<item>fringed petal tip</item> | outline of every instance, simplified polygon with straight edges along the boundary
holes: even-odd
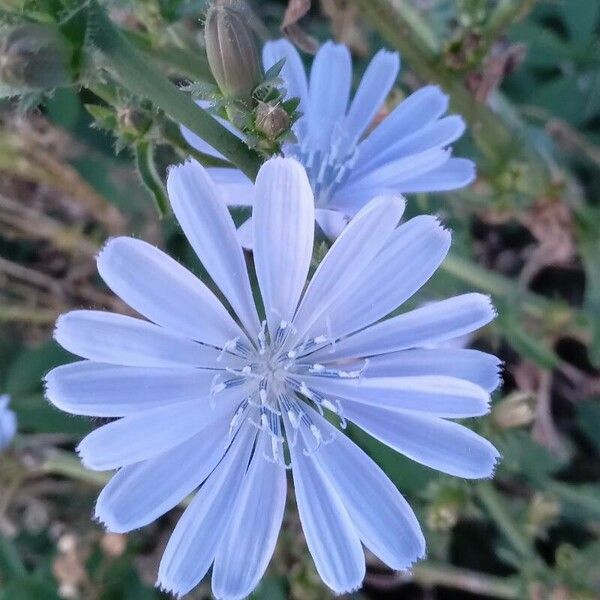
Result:
[[[75,451],[81,462],[84,467],[89,470],[99,472],[108,472],[112,470],[105,467],[105,466],[97,464],[94,461],[88,454],[87,450],[84,443],[86,438],[85,437],[75,449]]]
[[[466,159],[461,159],[464,161],[465,169],[465,181],[464,186],[468,186],[474,182],[477,176],[477,171],[475,163],[473,161]]]
[[[154,587],[161,592],[169,595],[178,600],[182,598],[188,592],[183,592],[177,591],[176,586],[173,584],[165,582],[161,582],[159,575],[159,579],[155,582]]]
[[[424,538],[423,537],[422,545],[419,554],[414,557],[410,562],[405,565],[396,566],[394,565],[387,565],[394,571],[405,574],[412,575],[413,568],[421,561],[427,558],[427,551]]]
[[[479,479],[490,480],[494,478],[497,469],[503,457],[495,447],[494,448],[495,452],[495,456],[493,458],[493,462],[490,466],[490,470],[488,474],[480,476]]]
[[[360,581],[356,584],[352,583],[346,588],[339,590],[334,589],[330,588],[332,591],[334,596],[338,597],[356,592],[362,588],[364,581],[364,574]]]
[[[119,525],[113,517],[107,514],[100,514],[98,507],[98,505],[96,505],[92,519],[96,523],[105,529],[107,532],[112,533],[124,534],[134,530],[121,525]]]

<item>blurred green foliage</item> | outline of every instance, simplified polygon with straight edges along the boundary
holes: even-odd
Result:
[[[411,197],[408,213],[436,212],[454,231],[454,252],[415,303],[475,289],[492,294],[501,317],[469,345],[496,352],[506,363],[504,390],[497,393],[491,417],[472,425],[497,445],[504,457],[494,482],[466,482],[443,476],[397,455],[354,427],[349,433],[380,464],[416,509],[429,542],[428,559],[415,568],[412,580],[421,587],[406,587],[409,578],[388,573],[373,561],[362,597],[425,598],[418,589],[431,589],[432,598],[590,599],[600,597],[600,460],[600,2],[596,0],[415,0],[411,2],[322,0],[301,22],[304,29],[322,40],[334,34],[354,51],[357,81],[373,51],[384,44],[402,51],[404,70],[392,103],[420,84],[436,80],[450,93],[454,108],[470,123],[470,133],[455,151],[474,158],[480,167],[478,181],[469,189],[450,194]],[[171,515],[127,538],[106,536],[90,519],[95,495],[106,476],[81,469],[72,448],[95,423],[60,413],[43,400],[42,377],[52,367],[72,360],[50,340],[53,320],[59,312],[82,305],[122,310],[95,276],[93,256],[106,237],[123,233],[138,235],[161,245],[200,276],[207,278],[171,217],[159,218],[155,205],[165,214],[164,177],[167,166],[191,154],[204,161],[182,138],[165,101],[119,72],[127,60],[111,62],[110,35],[101,38],[87,8],[110,11],[112,26],[145,63],[154,80],[168,94],[184,94],[184,86],[210,83],[199,25],[206,3],[192,0],[134,0],[96,4],[71,0],[5,0],[0,7],[0,20],[10,26],[29,21],[55,24],[72,46],[71,84],[52,90],[0,88],[0,266],[0,393],[11,393],[21,431],[11,450],[0,458],[0,600],[22,600],[60,597],[141,600],[164,597],[151,587],[161,549],[177,515]],[[292,502],[273,565],[253,597],[262,600],[327,598],[303,545]],[[286,3],[269,0],[251,3],[258,36],[277,35]],[[207,588],[201,586],[190,598],[207,598]]]

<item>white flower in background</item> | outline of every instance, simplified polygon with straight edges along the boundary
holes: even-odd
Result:
[[[293,127],[298,142],[286,144],[283,149],[284,155],[297,158],[306,169],[315,196],[316,220],[329,238],[336,238],[351,217],[376,195],[418,192],[440,192],[464,187],[474,180],[475,165],[470,160],[452,157],[448,146],[461,136],[465,128],[463,120],[457,116],[443,116],[448,108],[448,97],[436,86],[427,86],[414,93],[401,103],[372,130],[368,131],[393,86],[399,70],[399,54],[381,50],[372,59],[351,101],[352,62],[348,47],[330,42],[325,43],[315,57],[308,82],[299,54],[290,42],[284,39],[266,43],[263,52],[263,62],[266,70],[285,57],[285,62],[281,75],[285,83],[288,98],[295,97],[300,99],[299,111],[304,114]],[[250,204],[253,197],[252,182],[237,169],[210,168],[209,173],[223,188],[227,203],[233,206]],[[190,144],[203,152],[221,157],[219,153],[191,131],[183,128],[183,133]],[[244,245],[251,246],[251,222],[247,221],[239,230]],[[229,130],[241,136],[228,121],[219,119]]]
[[[6,395],[0,395],[0,451],[1,451],[7,448],[16,434],[17,426],[16,414],[11,410],[8,407],[10,400],[10,396]]]
[[[58,318],[55,337],[62,346],[86,360],[55,368],[46,378],[47,398],[69,413],[117,418],[85,437],[78,449],[85,466],[97,470],[119,469],[100,494],[94,514],[112,532],[125,532],[147,525],[195,492],[169,540],[159,570],[158,585],[180,597],[195,587],[212,567],[212,587],[215,597],[230,600],[246,597],[258,584],[273,554],[283,515],[290,466],[302,529],[320,577],[337,594],[360,587],[365,571],[363,545],[393,569],[406,569],[425,554],[425,540],[412,510],[380,468],[342,432],[348,420],[397,451],[425,465],[462,478],[491,477],[499,454],[489,442],[454,420],[487,414],[490,392],[498,385],[498,359],[474,350],[424,349],[426,345],[452,339],[487,324],[495,314],[488,298],[479,294],[462,295],[384,319],[423,285],[442,262],[450,245],[450,234],[432,217],[420,216],[398,226],[404,203],[394,196],[379,197],[360,210],[328,252],[306,287],[313,248],[315,204],[305,171],[294,159],[276,158],[262,165],[254,189],[254,258],[265,320],[253,295],[243,252],[230,214],[207,170],[192,161],[169,171],[168,190],[174,213],[210,277],[228,303],[224,306],[203,282],[160,250],[140,240],[123,237],[110,240],[98,257],[98,270],[109,287],[146,320],[91,310],[72,311]]]

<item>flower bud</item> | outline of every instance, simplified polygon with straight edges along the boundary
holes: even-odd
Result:
[[[442,486],[436,489],[432,500],[427,509],[426,519],[428,527],[433,531],[449,531],[455,526],[459,519],[462,511],[466,503],[466,497],[464,492],[461,488],[453,486]]]
[[[270,141],[274,141],[289,128],[290,122],[290,118],[288,114],[279,102],[260,102],[256,110],[256,130],[262,134]]]
[[[212,73],[223,95],[228,97],[249,99],[254,90],[261,81],[263,74],[261,62],[253,33],[248,24],[248,20],[242,9],[231,2],[222,1],[214,4],[208,10],[205,23],[205,42],[208,61]]]
[[[535,397],[529,393],[516,391],[509,395],[493,407],[491,417],[494,424],[503,429],[506,429],[525,426],[529,424],[533,421],[534,415]]]
[[[70,69],[72,50],[69,44],[56,27],[48,24],[39,24],[32,23],[0,29],[0,82],[19,90],[27,91],[32,90],[46,90],[70,84],[72,80]]]
[[[140,108],[134,107],[122,107],[117,112],[117,122],[122,133],[136,137],[142,136],[147,133],[152,123],[152,120],[148,112]]]

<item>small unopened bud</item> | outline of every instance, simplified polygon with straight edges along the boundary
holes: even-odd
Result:
[[[536,493],[530,503],[527,513],[527,529],[532,535],[537,536],[540,530],[548,527],[557,519],[561,511],[561,506],[557,500],[547,495],[540,493]]]
[[[449,531],[456,525],[466,502],[466,497],[462,489],[453,487],[441,487],[436,492],[432,502],[428,507],[426,517],[426,521],[429,528],[433,531]]]
[[[502,429],[506,429],[525,426],[529,424],[533,421],[534,415],[535,397],[529,393],[519,392],[514,392],[498,403],[493,407],[491,416],[494,423]]]
[[[56,27],[48,24],[37,24],[34,23],[0,29],[0,81],[19,90],[46,90],[70,84],[72,80],[70,69],[72,50],[69,44]]]
[[[208,10],[205,23],[205,42],[208,61],[212,73],[219,88],[224,96],[235,98],[249,98],[254,90],[262,80],[263,74],[262,66],[253,32],[248,24],[248,18],[240,6],[226,0],[221,0],[212,5]]]
[[[117,114],[119,127],[122,132],[134,136],[140,136],[146,133],[152,124],[152,120],[149,114],[142,109],[134,107],[128,107],[117,110]]]
[[[269,141],[274,141],[282,134],[288,130],[290,123],[290,117],[280,103],[276,102],[267,102],[269,103],[260,102],[256,110],[256,127],[257,131],[264,135]]]

